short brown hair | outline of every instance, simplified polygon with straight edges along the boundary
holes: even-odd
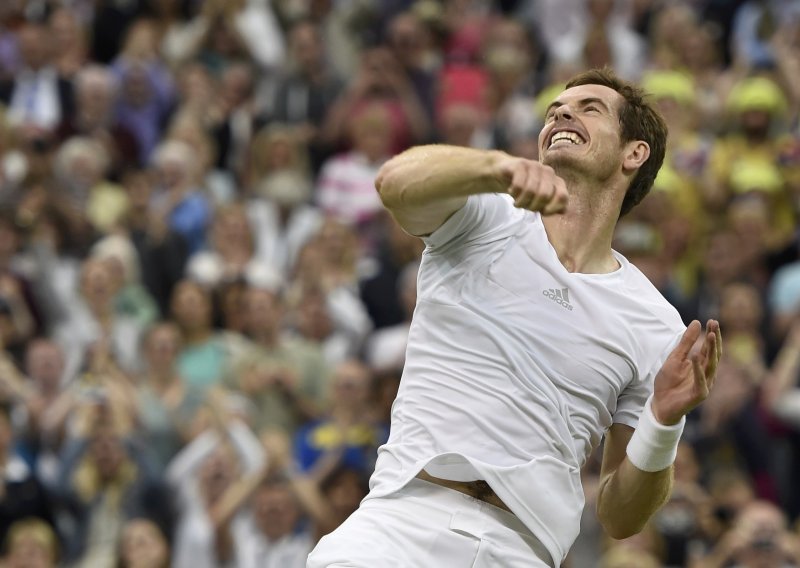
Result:
[[[612,89],[621,95],[624,101],[619,109],[620,135],[622,144],[638,139],[644,141],[650,146],[650,155],[642,165],[628,188],[621,207],[620,217],[626,214],[648,194],[661,167],[665,156],[668,128],[662,116],[649,102],[644,90],[616,76],[612,70],[607,67],[602,69],[594,69],[586,71],[574,77],[567,83],[566,88],[584,85],[601,85]]]

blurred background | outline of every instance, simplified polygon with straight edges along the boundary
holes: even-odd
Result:
[[[571,74],[605,64],[649,90],[671,130],[667,158],[650,196],[619,223],[614,246],[644,271],[686,320],[719,318],[727,343],[716,386],[707,402],[690,416],[677,460],[674,496],[641,535],[618,543],[604,537],[593,514],[600,459],[594,455],[583,472],[588,504],[568,568],[800,566],[800,12],[799,0],[3,0],[0,5],[0,541],[3,567],[300,567],[316,541],[343,521],[364,497],[378,447],[388,435],[390,409],[400,379],[422,242],[407,235],[383,212],[372,182],[382,162],[411,145],[434,142],[498,149],[535,159],[543,110]]]

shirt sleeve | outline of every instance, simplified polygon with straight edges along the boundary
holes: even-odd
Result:
[[[649,370],[629,384],[618,397],[617,406],[613,416],[613,423],[621,423],[636,428],[642,410],[647,399],[653,391],[655,378],[664,362],[680,340],[683,330],[676,335]]]
[[[431,252],[441,251],[460,244],[468,244],[478,242],[487,242],[504,238],[512,234],[515,226],[526,215],[532,215],[538,218],[538,213],[527,212],[514,207],[511,196],[495,193],[484,193],[470,196],[464,206],[457,211],[429,236],[423,239]]]

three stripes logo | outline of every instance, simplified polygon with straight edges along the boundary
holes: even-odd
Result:
[[[554,301],[561,306],[571,311],[573,310],[573,306],[569,302],[569,288],[562,288],[560,289],[547,289],[542,292],[544,296]]]

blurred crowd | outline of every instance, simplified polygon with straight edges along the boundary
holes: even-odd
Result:
[[[597,455],[584,468],[587,505],[581,535],[567,562],[571,568],[679,567],[800,567],[800,0],[2,0],[0,9],[0,567],[301,567],[314,542],[342,522],[364,497],[378,447],[388,436],[390,408],[400,380],[422,242],[405,234],[382,209],[372,182],[382,162],[411,145],[436,142],[502,150],[535,159],[543,109],[572,74],[606,64],[649,90],[670,125],[669,153],[650,197],[620,221],[614,246],[646,273],[686,320],[719,318],[726,342],[716,386],[705,404],[690,416],[677,460],[674,496],[641,535],[618,543],[603,536],[592,511],[600,467]]]

